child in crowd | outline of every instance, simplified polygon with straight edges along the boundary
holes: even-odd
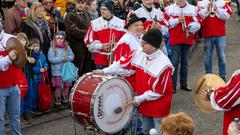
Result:
[[[62,66],[64,63],[65,62],[69,61],[73,61],[74,57],[74,55],[71,49],[68,45],[65,39],[66,37],[65,32],[61,31],[60,31],[55,34],[55,35],[50,48],[48,52],[48,59],[51,64],[52,83],[53,87],[55,87],[55,93],[54,97],[55,101],[54,102],[57,106],[61,105],[61,92],[62,94],[63,99],[62,102],[64,103],[68,103],[68,96],[69,88],[71,87],[72,83],[73,82],[64,82],[61,78]]]
[[[88,9],[87,10],[88,13],[90,14],[91,20],[94,20],[98,18],[99,16],[98,17],[97,6],[97,0],[87,0],[86,3]]]
[[[31,86],[30,71],[31,71],[30,68],[30,63],[32,64],[36,63],[35,62],[34,58],[31,58],[27,56],[28,47],[29,43],[27,35],[24,33],[18,33],[16,37],[20,42],[21,44],[24,48],[26,52],[26,56],[28,61],[27,62],[24,68],[23,69],[25,76],[28,82],[28,86],[28,90],[25,96],[21,100],[21,114],[23,118],[24,119],[28,121],[31,120],[29,113],[31,109],[30,110],[29,104],[31,101],[31,96],[29,88],[30,88],[29,86]],[[21,94],[23,94],[22,92]],[[21,90],[21,87],[20,88]]]
[[[30,50],[33,50],[31,51],[30,52],[30,57],[31,55],[33,59],[34,57],[35,62],[32,66],[32,73],[33,71],[31,78],[32,76],[32,81],[31,98],[31,105],[32,113],[38,114],[40,113],[38,109],[39,98],[38,91],[38,87],[42,79],[42,74],[43,72],[47,72],[48,68],[48,66],[47,61],[45,56],[40,49],[40,41],[37,39],[35,38],[30,40]]]
[[[171,114],[164,119],[163,120],[160,126],[161,131],[163,131],[163,135],[194,135],[195,125],[191,117],[187,115],[187,114],[183,112],[178,112],[180,113],[172,114]]]
[[[26,51],[27,51],[29,43],[28,38],[26,34],[21,32],[22,33],[18,33],[16,37],[20,42],[23,46]]]

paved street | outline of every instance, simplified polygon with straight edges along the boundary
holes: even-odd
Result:
[[[173,98],[171,112],[176,112],[183,111],[189,114],[194,120],[196,124],[196,135],[221,135],[222,125],[222,121],[223,113],[220,112],[215,114],[207,114],[200,111],[196,106],[192,98],[193,92],[188,92],[177,90],[177,92]],[[23,123],[23,135],[75,135],[74,125],[68,109],[64,111],[58,112],[45,115],[39,118],[32,123]],[[228,63],[228,75],[227,79],[229,79],[231,75],[235,70],[240,68],[240,22],[237,22],[235,14],[228,23],[227,26],[227,49],[226,51]],[[193,89],[197,80],[200,76],[204,74],[204,68],[203,63],[204,59],[203,52],[203,45],[199,44],[194,49],[191,56],[189,67],[190,67],[189,72],[189,84]],[[217,65],[216,54],[214,54],[213,61],[213,68],[215,73],[218,73],[218,69]],[[78,135],[84,135],[83,128],[77,124],[76,129]]]

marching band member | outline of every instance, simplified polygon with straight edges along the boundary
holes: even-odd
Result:
[[[130,15],[129,20],[126,26],[124,27],[128,30],[127,31],[122,37],[119,41],[114,49],[114,61],[117,61],[123,56],[129,55],[132,51],[136,50],[141,47],[141,41],[140,36],[142,36],[143,30],[143,24],[146,20],[146,18],[140,18],[135,15],[136,14],[131,14],[133,15]],[[130,82],[133,89],[134,90],[135,90],[135,86],[136,87],[134,83],[135,82],[133,78],[131,77],[126,77],[126,79]]]
[[[172,78],[171,78],[173,70],[174,69],[170,61],[167,56],[162,53],[159,49],[162,41],[162,34],[160,30],[156,29],[151,29],[143,35],[141,44],[143,48],[140,48],[128,55],[121,58],[119,61],[115,62],[107,68],[105,68],[102,70],[98,70],[92,71],[99,74],[117,74],[121,76],[127,76],[136,75],[136,84],[137,96],[135,96],[133,102],[139,105],[138,108],[139,113],[142,115],[142,126],[144,135],[148,135],[151,128],[156,128],[159,134],[161,132],[159,126],[162,118],[168,115],[170,110],[171,103],[172,97]]]
[[[144,30],[147,31],[153,28],[160,29],[164,36],[168,31],[168,23],[164,17],[163,12],[162,14],[161,10],[155,8],[153,2],[153,0],[142,0],[142,6],[138,9],[135,12],[136,15],[141,18],[142,17],[144,17],[148,20],[144,22]]]
[[[205,72],[208,73],[212,73],[212,54],[214,47],[216,48],[216,52],[218,57],[218,62],[219,74],[222,79],[226,81],[226,58],[225,54],[226,42],[226,34],[225,30],[226,26],[225,25],[227,20],[230,18],[232,11],[228,4],[223,0],[216,0],[211,1],[207,0],[203,0],[198,3],[199,13],[198,11],[199,14],[202,18],[204,20],[202,26],[202,35],[204,39],[204,43],[205,63],[204,61],[205,67]]]
[[[12,50],[8,52],[6,50],[6,44],[9,38],[14,37],[13,35],[7,34],[3,31],[2,23],[2,19],[0,22],[0,38],[1,36],[0,43],[0,133],[1,135],[5,135],[4,125],[5,113],[6,112],[8,113],[9,119],[9,124],[11,128],[12,132],[13,135],[21,135],[20,113],[20,91],[18,86],[17,85],[17,79],[16,77],[17,69],[13,64],[12,66],[12,61],[13,61],[17,59],[17,54],[16,50]]]
[[[139,48],[141,48],[141,37],[144,29],[143,24],[146,20],[146,18],[140,18],[135,15],[136,14],[132,14],[128,17],[127,22],[127,23],[124,28],[127,29],[126,33],[125,33],[116,45],[116,46],[114,49],[114,61],[118,61],[122,56],[126,56],[130,54],[131,54],[131,52],[138,49]],[[138,111],[137,113],[137,109],[135,106],[136,109],[135,113],[134,113],[131,121],[129,126],[131,129],[133,135],[140,134],[141,134],[141,121],[139,118]],[[134,92],[136,89],[135,83],[136,79],[135,76],[131,76],[129,77],[125,77],[125,78],[131,85]]]
[[[185,0],[176,0],[176,3],[166,7],[165,16],[168,21],[170,26],[169,29],[170,43],[169,43],[172,49],[172,52],[171,61],[175,68],[173,76],[173,84],[174,92],[176,92],[177,83],[177,79],[179,60],[181,64],[180,73],[180,82],[181,88],[182,90],[191,91],[191,88],[187,87],[188,69],[188,59],[190,51],[190,49],[193,44],[193,37],[194,33],[198,31],[200,28],[199,18],[197,14],[197,8],[191,5]],[[180,60],[181,57],[181,62]]]
[[[239,101],[240,94],[240,90],[239,92],[240,86],[240,70],[237,70],[232,76],[226,86],[223,86],[213,91],[212,90],[208,90],[208,92],[204,90],[201,92],[201,96],[202,96],[204,100],[210,100],[211,104],[213,108],[219,111],[224,111],[224,116],[223,131],[223,135],[228,135],[227,131],[228,131],[229,124],[235,119],[233,118],[240,118],[240,99]]]
[[[88,30],[87,32],[84,40],[90,52],[94,52],[94,60],[97,69],[101,69],[108,66],[109,64],[109,56],[111,52],[110,48],[114,48],[114,44],[122,37],[125,32],[124,33],[124,28],[125,22],[119,18],[113,15],[113,11],[114,7],[113,6],[113,2],[107,0],[103,2],[102,1],[100,9],[101,13],[102,16],[96,19],[91,22],[91,26]]]

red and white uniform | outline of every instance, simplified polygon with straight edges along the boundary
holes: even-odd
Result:
[[[193,45],[194,33],[198,31],[200,28],[200,20],[201,20],[197,13],[197,8],[194,6],[186,2],[186,5],[183,7],[179,7],[176,3],[169,6],[165,8],[165,17],[168,21],[169,25],[169,35],[170,39],[169,43],[171,46],[175,45],[184,44],[189,45]],[[182,23],[180,23],[178,19],[182,14],[185,18],[186,25],[189,29],[189,38],[185,38],[186,34],[182,27]]]
[[[225,28],[226,20],[229,19],[232,13],[232,9],[230,7],[226,2],[227,1],[221,0],[216,0],[215,4],[217,8],[216,12],[216,16],[214,17],[210,17],[208,12],[207,7],[209,3],[209,0],[203,0],[198,3],[198,13],[204,21],[203,20],[202,27],[202,34],[203,38],[215,36],[224,36],[226,35]]]
[[[0,34],[0,88],[7,88],[13,86],[17,84],[16,74],[17,68],[13,66],[11,61],[8,55],[8,53],[5,49],[7,41],[10,38],[15,36],[8,34],[7,34],[2,31]]]
[[[122,58],[117,62],[115,62],[107,68],[103,69],[104,73],[107,74],[112,73],[117,74],[121,76],[125,76],[135,74],[136,78],[136,88],[138,96],[136,96],[136,101],[139,105],[139,113],[145,116],[153,117],[158,118],[164,117],[168,115],[170,111],[171,102],[172,98],[172,79],[173,67],[169,59],[159,50],[150,55],[143,53],[141,48]]]
[[[163,13],[158,9],[156,9],[153,5],[151,12],[149,12],[142,4],[142,7],[136,10],[135,13],[137,17],[142,18],[142,17],[146,18],[146,21],[144,23],[144,30],[149,30],[151,28],[153,21],[157,21],[161,26],[162,24],[161,31],[164,35],[165,34],[168,32],[168,25],[169,25],[168,23],[164,17]]]
[[[232,76],[227,85],[219,88],[211,94],[210,99],[212,105],[216,110],[220,111],[224,111],[224,118],[223,131],[223,135],[228,135],[228,132],[227,134],[229,124],[235,119],[233,118],[240,118],[240,78],[240,70],[237,70]]]
[[[115,38],[115,42],[118,42],[120,38],[124,35],[124,27],[125,23],[123,19],[122,21],[120,18],[113,16],[110,20],[106,20],[102,17],[100,17],[96,19],[91,22],[91,26],[88,30],[85,36],[84,40],[90,52],[94,52],[94,60],[96,65],[100,65],[107,66],[109,65],[108,55],[110,55],[110,53],[102,49],[102,45],[109,42],[111,39],[110,32]]]
[[[137,48],[141,48],[141,38],[135,34],[128,32],[126,32],[123,36],[118,42],[115,48],[114,49],[114,61],[118,61],[122,56],[126,56],[131,54],[131,52],[134,52],[132,51],[139,49]],[[136,91],[136,84],[135,75],[131,75],[133,76],[125,77],[125,78],[131,85],[134,91],[135,89]]]

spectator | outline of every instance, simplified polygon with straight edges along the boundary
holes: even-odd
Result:
[[[128,14],[127,9],[123,2],[120,2],[120,0],[113,0],[114,4],[114,9],[113,13],[115,16],[120,18],[121,19],[126,20],[127,14]]]
[[[160,127],[161,131],[163,131],[163,135],[194,135],[195,127],[195,125],[191,117],[187,115],[187,114],[183,112],[178,112],[180,113],[172,114],[171,114],[162,120]]]
[[[69,89],[72,85],[72,82],[65,82],[61,79],[62,69],[62,65],[67,61],[73,61],[74,57],[74,55],[71,49],[68,45],[66,39],[65,41],[66,36],[64,32],[62,31],[60,31],[56,33],[52,42],[52,44],[48,52],[48,58],[51,64],[51,68],[52,80],[53,87],[55,87],[54,102],[57,106],[61,105],[61,102],[67,104],[69,100],[68,96],[69,94]],[[63,98],[63,100],[61,100],[61,95]]]
[[[97,6],[97,0],[87,0],[86,2],[87,6],[87,10],[90,15],[92,21],[93,20],[94,20],[98,18],[99,16],[98,17]]]
[[[65,12],[63,17],[64,19],[65,20],[67,13],[72,12],[74,12],[76,7],[76,5],[72,2],[67,2],[66,5],[66,12]]]
[[[24,70],[25,76],[28,82],[28,90],[24,98],[22,99],[21,100],[21,114],[24,120],[29,121],[31,121],[30,113],[29,115],[31,108],[30,109],[31,98],[31,94],[30,96],[31,90],[31,83],[32,83],[30,78],[29,78],[31,73],[29,72],[31,71],[30,68],[30,63],[33,64],[35,63],[35,59],[27,56],[27,60],[28,60],[23,70]],[[28,52],[29,42],[27,35],[24,33],[18,33],[17,36],[17,38],[24,47],[26,52],[26,56]]]
[[[91,65],[92,67],[91,60],[92,54],[90,53],[84,43],[84,35],[86,34],[87,30],[87,29],[90,25],[90,16],[87,12],[85,8],[86,8],[86,4],[85,0],[74,0],[74,4],[76,5],[74,12],[69,12],[66,16],[65,20],[65,24],[66,32],[68,36],[68,40],[70,44],[69,44],[75,56],[75,58],[73,62],[79,70],[78,72],[80,76],[85,73],[91,71]]]
[[[42,74],[43,72],[47,72],[48,68],[48,66],[47,61],[45,56],[40,49],[40,41],[38,39],[34,38],[32,40],[31,38],[29,45],[32,50],[33,50],[31,56],[35,59],[35,63],[33,64],[32,65],[32,72],[33,70],[32,79],[31,100],[30,104],[31,108],[31,112],[34,114],[39,114],[41,113],[38,107],[39,105],[38,87],[42,78]]]
[[[48,52],[49,47],[50,48],[51,35],[47,20],[44,18],[44,14],[45,12],[43,7],[41,3],[37,2],[35,2],[31,7],[30,13],[26,20],[23,21],[21,25],[21,31],[25,33],[28,37],[30,39],[36,38],[39,39],[40,43],[40,48],[45,56]]]
[[[53,5],[53,4],[52,0],[39,0],[39,2],[41,2],[45,10],[45,19],[48,21],[49,25],[52,35],[56,32],[60,30],[63,31],[65,30],[64,25],[64,21],[62,16],[61,15],[60,10],[59,8],[55,8]]]
[[[27,2],[26,4],[25,0],[16,0],[14,6],[12,8],[8,9],[5,15],[5,22],[4,22],[6,26],[7,27],[4,27],[5,32],[11,34],[16,35],[21,31],[20,27],[21,23],[22,20],[26,19],[27,16],[29,12],[29,8],[27,6]]]

